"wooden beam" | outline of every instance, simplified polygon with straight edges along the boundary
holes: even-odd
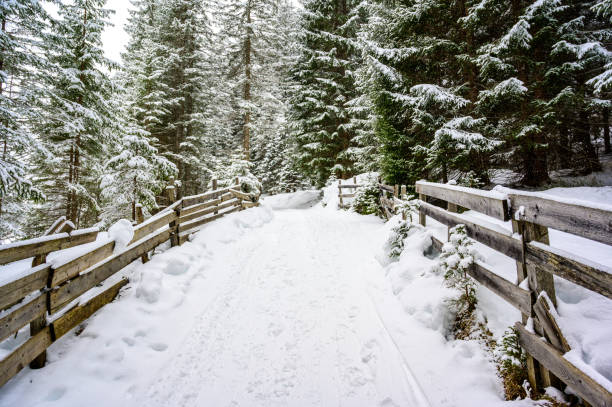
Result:
[[[248,201],[253,201],[252,197],[250,195],[238,190],[233,189],[229,189],[229,192],[235,196],[236,198]]]
[[[573,391],[592,405],[596,407],[612,407],[612,394],[602,386],[563,357],[561,353],[550,345],[543,341],[536,335],[528,331],[522,324],[517,322],[515,326],[519,334],[519,343],[528,353],[532,355],[544,366],[565,383],[572,388]]]
[[[137,225],[134,229],[134,236],[130,244],[134,243],[146,236],[152,233],[165,226],[168,226],[171,222],[175,221],[178,217],[174,210],[167,211],[161,212],[150,218],[141,224]]]
[[[47,236],[41,238],[25,240],[7,245],[0,246],[0,264],[5,264],[35,256],[47,254],[54,251],[62,250],[83,244],[92,242],[96,240],[98,233],[98,228],[75,230],[71,234],[64,233]]]
[[[182,198],[182,206],[187,207],[207,201],[213,199],[215,199],[226,193],[228,193],[230,189],[240,188],[240,185],[234,185],[229,187],[213,191],[211,191],[201,194]]]
[[[612,211],[605,210],[577,204],[570,204],[547,198],[537,194],[528,194],[514,193],[509,195],[512,210],[516,212],[521,220],[537,224],[597,241],[605,244],[612,245]]]
[[[354,194],[339,194],[338,197],[341,198],[352,198],[356,195]]]
[[[357,184],[342,184],[337,187],[341,189],[348,188],[356,188],[354,189],[361,187],[365,185]]]
[[[24,276],[8,283],[0,287],[0,310],[8,308],[16,303],[32,292],[45,288],[49,279],[49,274],[51,271],[51,264],[44,264],[32,269]]]
[[[194,205],[188,207],[180,208],[179,211],[180,217],[186,216],[191,214],[192,213],[197,212],[202,210],[219,204],[222,202],[221,198],[216,198],[216,199],[206,202]]]
[[[500,220],[506,221],[510,219],[508,207],[508,202],[504,195],[498,193],[453,185],[426,182],[419,180],[416,184],[416,191],[420,194],[440,199],[487,215]]]
[[[531,297],[530,292],[521,288],[490,270],[480,261],[476,261],[468,271],[469,275],[512,305],[526,315],[531,315]]]
[[[538,321],[541,325],[547,338],[556,349],[563,353],[569,352],[571,348],[560,328],[551,310],[554,304],[550,304],[545,295],[540,295],[534,306],[534,311],[538,318]]]
[[[495,224],[489,227],[481,223],[476,223],[463,217],[458,214],[454,214],[425,202],[420,202],[420,213],[430,217],[450,227],[453,227],[459,224],[465,224],[467,235],[473,239],[490,247],[516,260],[522,261],[523,257],[523,252],[522,241],[516,238],[509,232],[495,228]]]
[[[541,243],[533,243],[531,242],[526,244],[526,257],[527,261],[535,264],[544,271],[560,277],[612,299],[612,270],[604,265],[600,265],[585,259],[578,257]]]
[[[52,271],[52,275],[50,287],[55,287],[77,276],[81,272],[111,256],[113,253],[115,242],[111,241],[95,248],[88,252],[73,260],[61,265]]]
[[[2,341],[35,319],[45,314],[47,310],[47,294],[41,294],[28,302],[4,316],[0,320],[0,341]]]
[[[9,380],[18,373],[47,348],[51,345],[52,341],[51,332],[51,328],[48,326],[30,338],[23,344],[13,351],[0,362],[0,386],[4,385]]]
[[[105,305],[111,302],[118,294],[121,288],[129,282],[127,279],[123,279],[112,286],[83,304],[75,307],[68,311],[52,323],[54,335],[56,340],[63,336],[75,327],[88,318]]]
[[[239,199],[235,199],[228,201],[215,207],[208,208],[199,212],[192,213],[184,217],[182,216],[179,218],[177,223],[180,225],[203,217],[208,214],[230,207],[235,206],[239,206],[241,202]]]
[[[81,274],[70,282],[59,287],[50,292],[50,313],[54,313],[96,285],[102,282],[135,260],[170,238],[171,230],[162,230],[149,239],[129,246],[125,251],[114,255],[99,263],[92,268]]]

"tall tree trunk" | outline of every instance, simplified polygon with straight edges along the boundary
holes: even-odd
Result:
[[[579,121],[577,130],[578,140],[581,143],[584,156],[583,161],[584,165],[583,170],[583,174],[586,175],[592,173],[592,172],[601,170],[601,166],[598,159],[596,151],[591,140],[589,114],[588,110],[583,108],[579,113]]]
[[[610,133],[609,112],[609,108],[607,107],[605,108],[604,108],[602,113],[603,123],[603,129],[604,147],[604,152],[607,154],[611,152],[612,152],[611,147]]]
[[[6,160],[7,150],[7,141],[6,137],[3,141],[3,160]],[[2,56],[4,55],[4,48],[0,49],[0,71],[4,70],[3,69],[4,59]],[[1,30],[6,33],[6,20],[4,17],[1,21]],[[2,214],[2,207],[4,195],[0,196],[0,217]],[[1,95],[3,91],[4,84],[1,80],[0,83],[0,95]]]
[[[246,7],[247,31],[244,50],[245,72],[245,76],[244,93],[243,97],[245,102],[249,105],[251,101],[251,88],[252,74],[251,70],[252,36],[253,33],[251,27],[252,20],[251,19],[251,1],[249,0]],[[248,162],[250,159],[250,130],[251,116],[250,107],[247,106],[244,117],[243,132],[243,146],[245,158]]]

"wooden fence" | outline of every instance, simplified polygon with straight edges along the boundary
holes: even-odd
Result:
[[[388,219],[395,215],[397,210],[397,206],[406,195],[406,185],[394,185],[394,186],[383,184],[379,177],[377,184],[380,194],[379,202],[383,215]],[[356,189],[363,185],[357,184],[356,176],[353,179],[353,184],[343,184],[343,180],[339,180],[338,189],[339,207],[345,209],[349,208],[350,204],[344,202],[344,198],[354,198],[355,196]],[[354,190],[346,194],[345,189]]]
[[[537,194],[512,191],[508,194],[420,181],[415,186],[420,199],[419,222],[425,226],[427,215],[450,228],[463,223],[469,237],[496,250],[516,261],[518,283],[528,280],[528,285],[513,283],[499,276],[480,261],[476,261],[469,272],[473,278],[514,306],[522,313],[522,321],[516,323],[520,343],[528,355],[527,362],[529,380],[533,388],[540,389],[553,385],[560,385],[559,380],[571,387],[578,395],[594,406],[612,407],[612,394],[590,377],[563,357],[570,347],[555,319],[556,296],[553,276],[559,277],[612,299],[612,275],[606,267],[549,246],[548,227],[607,244],[612,246],[612,212],[587,206],[556,201]],[[460,215],[464,208],[485,214],[500,221],[512,221],[513,233],[497,225]],[[444,242],[432,237],[435,247],[440,251]],[[528,317],[533,323],[533,330],[527,327]]]
[[[0,361],[0,387],[28,364],[34,368],[44,367],[46,359],[46,348],[114,299],[121,288],[128,283],[127,279],[122,279],[82,304],[78,302],[80,297],[109,278],[138,258],[146,262],[149,254],[155,247],[169,240],[172,246],[180,245],[201,226],[233,212],[259,205],[258,198],[242,192],[237,178],[236,185],[220,189],[216,189],[216,181],[213,181],[213,190],[205,193],[176,200],[176,189],[172,181],[165,190],[170,205],[145,221],[140,205],[134,205],[134,213],[137,223],[132,240],[125,249],[115,252],[115,241],[101,242],[77,257],[58,265],[47,263],[47,255],[53,252],[96,241],[99,229],[73,230],[73,225],[62,218],[55,222],[43,237],[0,246],[0,265],[33,257],[32,267],[11,280],[0,283],[0,343],[30,324],[30,337]]]

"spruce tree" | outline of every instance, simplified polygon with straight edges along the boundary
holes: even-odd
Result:
[[[114,119],[109,101],[113,93],[113,85],[106,70],[114,65],[104,57],[101,40],[101,35],[111,11],[104,8],[105,0],[76,0],[69,3],[60,3],[59,12],[60,19],[54,24],[51,37],[45,45],[46,56],[52,65],[46,84],[48,97],[40,102],[41,116],[37,126],[37,131],[51,155],[40,155],[37,159],[37,179],[47,197],[47,203],[40,209],[42,226],[63,215],[78,227],[95,223],[99,210],[99,179],[109,137],[108,130]]]
[[[315,185],[322,186],[331,174],[341,179],[353,175],[355,160],[350,149],[354,145],[355,127],[350,125],[352,118],[349,102],[358,96],[355,81],[355,73],[360,61],[356,38],[359,27],[363,20],[362,11],[359,0],[337,1],[309,0],[304,3],[305,10],[302,15],[302,45],[300,55],[292,74],[297,84],[292,100],[291,115],[294,134],[298,143],[299,163],[301,170]]]
[[[50,18],[40,3],[27,0],[0,2],[0,238],[22,237],[22,225],[16,221],[23,218],[20,214],[27,200],[38,200],[43,197],[39,188],[32,184],[27,163],[34,153],[44,154],[44,150],[37,138],[33,136],[29,121],[36,115],[35,101],[43,96],[41,83],[48,69],[45,59],[40,56],[41,43],[45,38]]]

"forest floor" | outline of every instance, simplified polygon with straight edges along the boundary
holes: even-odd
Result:
[[[135,262],[118,274],[131,278],[119,298],[95,314],[86,323],[48,349],[48,366],[39,370],[25,369],[0,389],[0,406],[125,406],[302,407],[311,406],[384,407],[536,405],[532,400],[503,401],[503,389],[490,353],[476,340],[454,340],[448,331],[451,316],[445,301],[452,293],[443,286],[442,278],[429,271],[436,260],[423,254],[432,232],[424,230],[407,239],[405,250],[398,262],[390,262],[383,249],[393,221],[385,223],[378,218],[337,210],[333,198],[338,188],[325,189],[326,208],[319,203],[319,191],[309,191],[264,198],[262,207],[236,213],[208,225],[179,248],[160,247],[147,265]],[[479,287],[481,313],[497,337],[519,317],[510,306]],[[603,352],[593,352],[605,367],[610,359],[606,354],[608,332],[600,340],[590,343]],[[582,308],[567,304],[567,310],[594,309],[592,299]],[[492,265],[506,266],[485,252]],[[434,233],[447,233],[432,223]]]

